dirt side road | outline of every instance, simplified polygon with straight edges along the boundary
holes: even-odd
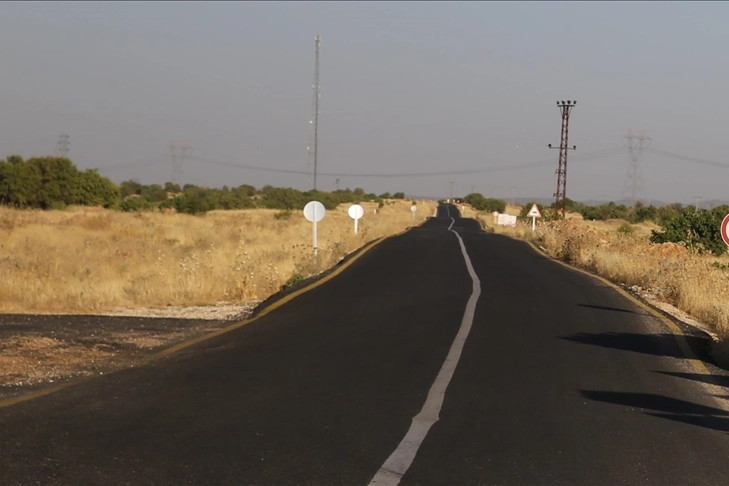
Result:
[[[40,315],[10,314],[0,315],[0,399],[9,398],[54,383],[58,383],[79,377],[106,373],[139,365],[158,351],[179,342],[220,329],[231,323],[249,317],[258,303],[249,303],[223,309],[216,307],[202,309],[138,310],[122,316],[56,315]]]

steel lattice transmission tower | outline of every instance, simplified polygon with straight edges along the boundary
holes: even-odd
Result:
[[[194,151],[194,147],[190,145],[189,141],[185,141],[182,146],[182,153],[180,161],[180,168],[188,155],[192,155]]]
[[[309,157],[308,164],[308,170],[311,174],[313,168],[313,189],[317,190],[318,150],[318,127],[320,95],[319,72],[320,44],[320,36],[315,36],[315,73],[313,89],[314,90],[313,99],[313,118],[310,122],[311,130],[311,138],[308,150]]]
[[[187,156],[192,154],[194,149],[187,140],[185,141],[181,147],[177,146],[174,140],[172,140],[169,146],[172,163],[172,182],[175,184],[182,185],[183,168],[183,164]],[[178,149],[181,149],[181,154],[178,154]]]
[[[174,184],[179,184],[182,176],[182,165],[181,161],[177,158],[177,148],[176,144],[173,139],[168,147],[170,151],[170,155],[172,163],[172,171],[171,182]]]
[[[639,197],[644,188],[640,164],[640,155],[650,144],[651,139],[645,135],[647,131],[643,130],[640,136],[633,135],[632,130],[628,129],[628,134],[624,137],[627,139],[626,143],[629,153],[630,159],[630,163],[623,192],[623,196],[629,195],[632,207],[636,205]]]
[[[565,219],[567,160],[567,150],[576,150],[576,145],[572,147],[568,147],[568,136],[569,118],[572,110],[576,104],[576,101],[569,101],[557,101],[557,104],[560,109],[562,117],[561,138],[559,149],[559,164],[556,172],[557,176],[557,190],[554,195],[556,197],[555,206],[555,211],[557,215],[561,212],[562,219]],[[549,149],[556,148],[549,144]]]
[[[65,134],[59,136],[59,140],[57,146],[57,152],[60,157],[68,158],[69,148],[70,143],[69,140],[69,136]]]

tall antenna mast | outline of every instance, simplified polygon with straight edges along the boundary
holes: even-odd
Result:
[[[317,190],[318,148],[318,129],[319,107],[320,98],[319,71],[320,36],[315,36],[315,43],[316,50],[315,57],[315,76],[313,88],[314,90],[314,107],[313,120],[309,120],[312,127],[312,143],[309,148],[309,163],[311,168],[312,156],[313,158],[313,189]]]

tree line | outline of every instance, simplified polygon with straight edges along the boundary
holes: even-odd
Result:
[[[36,157],[25,160],[16,154],[0,161],[0,205],[24,209],[62,209],[70,205],[96,206],[124,211],[162,210],[172,208],[181,213],[197,214],[220,209],[270,208],[288,211],[301,208],[310,200],[320,200],[328,210],[344,203],[377,202],[382,208],[385,199],[405,199],[404,192],[381,194],[367,193],[361,188],[332,191],[302,191],[292,188],[265,186],[259,190],[247,183],[236,187],[211,188],[188,184],[181,187],[173,183],[144,185],[131,179],[118,185],[98,173],[96,169],[79,170],[70,159],[63,157]],[[566,198],[566,210],[579,213],[587,220],[623,219],[633,224],[651,220],[664,228],[661,232],[654,231],[651,237],[652,242],[681,241],[700,251],[706,250],[716,254],[725,253],[726,247],[719,236],[719,226],[723,217],[729,213],[729,205],[718,206],[710,210],[698,209],[677,203],[659,207],[638,203],[632,207],[612,202],[592,207]],[[505,212],[505,200],[485,197],[478,193],[471,193],[462,199],[477,210]],[[559,218],[553,203],[550,207],[538,204],[543,220],[550,220]],[[522,207],[520,217],[525,218],[533,202]]]
[[[382,208],[385,199],[405,199],[404,192],[379,194],[367,193],[361,188],[339,190],[331,192],[317,191],[302,191],[292,188],[281,188],[267,185],[259,190],[247,183],[236,187],[211,188],[188,184],[182,186],[172,183],[144,185],[134,180],[125,181],[118,185],[98,173],[97,169],[79,170],[70,159],[63,157],[36,157],[25,160],[20,156],[14,155],[0,161],[0,205],[24,209],[61,209],[72,205],[95,206],[124,211],[162,210],[172,208],[179,212],[193,214],[204,213],[211,210],[230,209],[265,208],[287,210],[300,208],[313,199],[319,200],[328,209],[334,209],[341,203],[378,202]]]

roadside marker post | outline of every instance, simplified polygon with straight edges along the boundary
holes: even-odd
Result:
[[[415,218],[415,214],[417,210],[417,206],[415,205],[413,205],[411,206],[412,216],[413,221]]]
[[[535,202],[530,210],[527,215],[532,218],[532,229],[533,233],[535,230],[536,222],[535,224],[536,218],[541,218],[541,214]]]
[[[354,221],[354,234],[358,234],[358,220],[364,216],[364,209],[358,204],[354,204],[348,208],[348,214]]]
[[[720,230],[723,241],[728,245],[729,245],[729,214],[727,214],[724,218],[721,224]]]
[[[306,219],[313,223],[313,246],[314,256],[316,257],[318,253],[317,232],[317,223],[324,218],[326,211],[322,203],[318,201],[311,201],[305,205],[303,212]]]

